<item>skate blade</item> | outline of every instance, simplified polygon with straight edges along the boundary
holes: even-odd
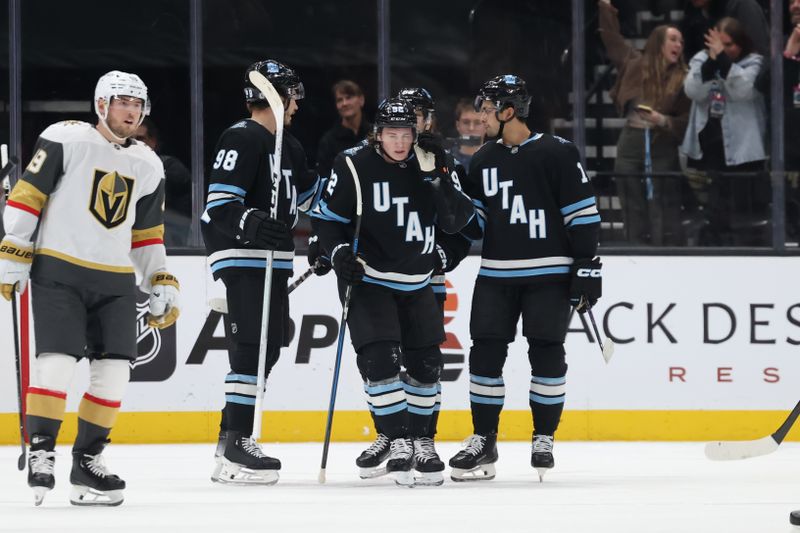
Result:
[[[34,495],[34,505],[39,506],[41,505],[46,495],[50,490],[48,487],[33,487]]]
[[[359,473],[359,477],[362,479],[372,479],[384,476],[388,474],[385,465],[377,467],[369,468],[360,468]]]
[[[451,480],[458,482],[485,481],[495,479],[496,471],[494,464],[486,464],[484,465],[479,465],[472,469],[461,469],[453,467],[451,469]]]
[[[392,472],[392,476],[395,482],[398,486],[402,486],[406,487],[413,488],[415,484],[414,473],[410,470],[408,471],[396,471]]]
[[[551,467],[535,467],[536,472],[537,471],[540,483],[543,482],[544,475],[550,470],[551,470]]]
[[[73,485],[70,497],[70,501],[72,505],[81,506],[118,506],[124,501],[123,494],[123,490],[99,491],[85,486]]]
[[[435,472],[424,472],[414,471],[414,486],[439,486],[444,483],[444,479],[443,475],[441,471]]]
[[[242,486],[255,485],[268,486],[275,485],[279,480],[279,470],[256,470],[240,467],[234,464],[226,464],[220,466],[220,470],[217,480],[212,476],[212,481],[226,485],[235,485]]]

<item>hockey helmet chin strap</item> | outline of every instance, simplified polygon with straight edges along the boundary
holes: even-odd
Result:
[[[499,115],[505,108],[501,109],[498,105],[495,112],[495,118],[500,124],[497,137],[502,139],[503,132],[505,123],[509,122],[514,119],[517,115],[516,116],[516,111],[513,106],[510,106],[513,111],[514,109],[514,114],[510,118],[505,121],[501,119]]]

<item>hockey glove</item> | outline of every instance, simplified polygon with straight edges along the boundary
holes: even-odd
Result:
[[[571,267],[571,278],[570,295],[571,303],[579,313],[585,313],[589,308],[594,306],[596,302],[602,295],[602,280],[601,271],[602,265],[599,258],[589,259],[584,258],[575,260]]]
[[[33,253],[33,244],[28,241],[24,241],[7,235],[0,243],[0,292],[6,300],[11,300],[12,291],[16,289],[20,293],[24,291],[27,284],[32,263]]]
[[[442,139],[434,134],[424,132],[419,134],[414,149],[421,170],[424,178],[429,181],[438,178],[449,179],[449,172],[447,162],[447,154],[443,146]]]
[[[346,283],[355,285],[361,283],[365,271],[361,260],[354,256],[349,245],[341,245],[334,250],[332,257],[332,266],[338,278]]]
[[[172,275],[166,272],[157,272],[151,278],[151,289],[149,303],[148,325],[155,328],[162,329],[166,328],[174,324],[179,315],[179,284],[176,278]]]
[[[319,242],[319,237],[316,235],[310,235],[308,242],[308,263],[314,270],[314,274],[318,276],[323,276],[331,270],[331,264],[329,259],[323,255],[321,255],[322,250],[320,249]]]
[[[443,274],[448,271],[449,263],[447,251],[438,243],[435,245],[434,258],[434,274]]]
[[[276,250],[282,242],[291,239],[291,234],[287,225],[281,220],[270,218],[266,212],[258,210],[253,210],[246,214],[242,236],[243,244],[249,245],[255,248],[270,250]]]

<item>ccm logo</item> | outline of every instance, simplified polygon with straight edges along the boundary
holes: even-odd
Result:
[[[601,278],[601,270],[597,269],[581,268],[576,271],[577,277],[586,278]]]

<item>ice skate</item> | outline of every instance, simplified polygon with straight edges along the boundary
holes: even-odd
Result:
[[[31,435],[31,446],[28,458],[28,483],[34,492],[34,502],[36,506],[40,506],[47,492],[53,489],[55,483],[54,474],[54,468],[55,456],[54,447],[55,443],[53,437],[42,435]]]
[[[549,435],[533,434],[531,464],[537,471],[540,482],[543,482],[543,478],[546,472],[554,467],[554,460],[552,452],[553,449],[554,437]]]
[[[414,450],[415,485],[420,486],[438,486],[443,484],[444,480],[442,472],[445,466],[436,452],[433,438],[421,437],[413,440]]]
[[[496,443],[496,434],[482,435],[474,434],[465,441],[465,447],[448,462],[451,467],[451,479],[456,482],[490,480],[494,479],[496,472],[494,464],[498,459]]]
[[[396,484],[403,486],[414,487],[414,476],[413,472],[414,460],[414,448],[411,439],[405,438],[398,438],[390,441],[390,451],[386,467],[387,473],[393,474]]]
[[[84,506],[117,506],[123,502],[123,491],[126,486],[125,482],[116,475],[110,473],[105,465],[101,454],[106,443],[102,443],[98,448],[86,451],[73,452],[73,464],[70,476],[70,481],[73,486],[70,496],[70,501],[73,505]]]
[[[237,432],[228,432],[225,450],[221,458],[222,465],[216,481],[223,484],[240,485],[272,485],[278,482],[281,465],[280,460],[266,456],[257,441],[251,437]]]
[[[365,450],[360,455],[356,460],[356,464],[360,468],[359,475],[361,479],[369,479],[379,477],[387,474],[386,465],[384,463],[388,458],[390,451],[390,443],[388,437],[381,433],[378,433],[374,442]]]
[[[211,482],[219,482],[220,473],[222,469],[222,457],[224,453],[226,445],[227,439],[227,434],[224,430],[219,433],[218,441],[215,452],[214,456],[215,462],[215,467],[211,475]]]

